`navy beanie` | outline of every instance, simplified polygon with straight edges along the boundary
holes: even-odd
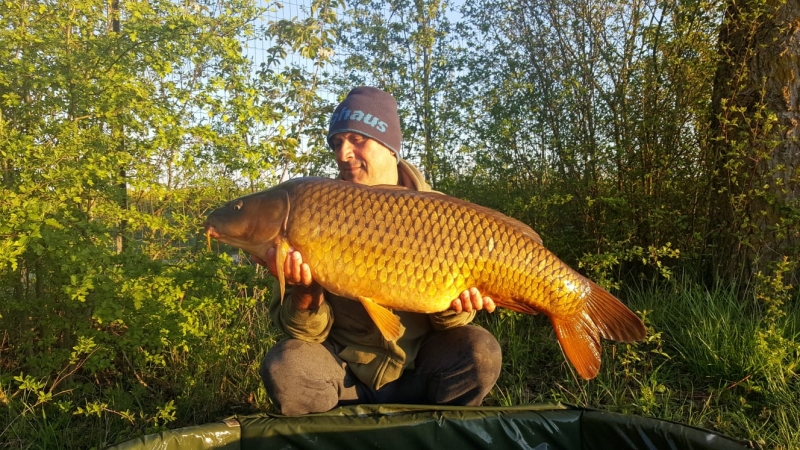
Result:
[[[361,86],[350,91],[347,96],[336,108],[330,120],[327,138],[328,144],[332,149],[331,140],[333,135],[343,132],[356,132],[379,142],[394,152],[399,160],[402,156],[401,149],[402,135],[396,100],[389,94],[384,91],[374,87]]]

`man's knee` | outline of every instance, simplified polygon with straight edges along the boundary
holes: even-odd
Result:
[[[498,379],[502,368],[502,350],[498,341],[490,332],[483,328],[475,326],[460,327],[469,335],[465,340],[469,357],[474,361],[473,366],[479,383],[486,386],[490,389]]]
[[[296,375],[291,372],[302,371],[303,360],[308,357],[307,353],[313,353],[312,346],[319,345],[294,339],[287,339],[278,342],[270,349],[263,359],[260,368],[260,374],[265,384],[274,380],[278,380],[288,378],[290,379]]]
[[[276,344],[265,356],[260,367],[260,374],[268,395],[284,415],[299,415],[314,412],[322,412],[332,409],[338,402],[338,389],[335,379],[342,377],[338,372],[343,370],[324,345],[292,339],[287,339]]]
[[[492,334],[485,329],[475,326],[464,326],[436,333],[428,340],[420,354],[418,370],[433,376],[428,387],[428,400],[434,403],[478,406],[489,392],[499,377],[502,365],[501,347]]]

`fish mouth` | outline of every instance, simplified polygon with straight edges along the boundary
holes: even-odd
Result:
[[[212,235],[214,231],[211,229],[207,229],[206,232],[207,247],[210,252],[212,250],[211,243]]]
[[[210,252],[212,250],[211,241],[212,238],[217,239],[221,236],[219,234],[213,226],[207,225],[205,226],[206,230],[206,235],[207,247]]]
[[[226,244],[238,247],[246,251],[252,251],[251,246],[245,238],[228,235],[219,232],[213,225],[205,225],[206,232],[205,232],[208,250],[212,252],[211,240],[214,239],[223,244]]]

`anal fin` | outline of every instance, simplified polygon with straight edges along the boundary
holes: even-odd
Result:
[[[399,318],[388,309],[376,303],[371,299],[364,297],[358,297],[357,299],[363,306],[385,339],[391,341],[395,341],[401,336],[402,327]]]

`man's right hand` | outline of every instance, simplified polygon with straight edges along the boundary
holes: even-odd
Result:
[[[308,264],[303,262],[301,253],[291,247],[284,262],[284,279],[288,285],[292,285],[291,296],[297,308],[301,310],[316,309],[321,305],[324,300],[322,287],[317,282],[313,280],[311,270]],[[273,275],[277,275],[277,265],[275,248],[268,249],[265,261],[253,256],[254,261],[267,267]]]
[[[289,248],[286,259],[283,263],[284,278],[287,284],[309,287],[314,283],[310,268],[307,264],[303,262],[302,255],[293,248]],[[270,248],[267,252],[265,263],[267,267],[273,275],[277,275],[277,269],[276,252],[274,248]],[[256,262],[262,263],[262,261],[258,260]]]

